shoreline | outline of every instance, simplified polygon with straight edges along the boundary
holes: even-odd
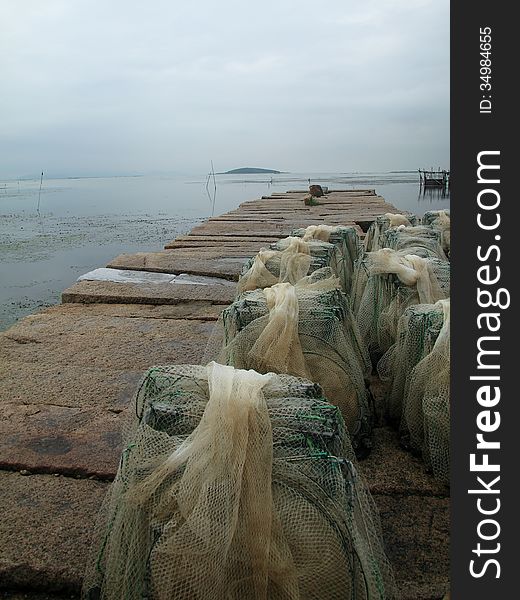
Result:
[[[145,275],[146,281],[95,280],[92,275],[63,291],[63,303],[25,318],[0,335],[0,350],[6,367],[2,375],[4,421],[0,422],[0,495],[6,507],[0,519],[5,544],[0,551],[0,577],[3,586],[33,593],[78,594],[95,516],[108,486],[116,471],[120,454],[120,432],[125,414],[145,370],[154,364],[199,363],[219,313],[235,297],[234,283],[244,261],[270,242],[288,235],[294,228],[320,223],[349,225],[396,209],[374,194],[331,193],[316,206],[303,206],[301,194],[277,194],[269,198],[245,202],[231,212],[207,220],[166,245],[166,250],[116,256],[108,263],[114,272],[128,270]],[[449,584],[449,492],[425,472],[423,463],[399,447],[396,433],[386,426],[378,426],[374,435],[374,451],[362,464],[363,473],[381,513],[385,543],[399,582],[402,600],[441,598]],[[202,285],[192,279],[179,286],[153,277],[187,271],[192,278],[210,278]],[[382,389],[375,379],[371,388],[377,399]]]

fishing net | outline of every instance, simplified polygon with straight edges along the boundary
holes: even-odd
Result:
[[[293,377],[244,371],[212,363],[207,366],[185,366],[156,367],[149,371],[137,397],[137,417],[130,431],[118,472],[101,511],[93,560],[85,579],[83,598],[121,599],[232,600],[382,599],[395,597],[391,571],[383,549],[373,503],[354,466],[352,452],[339,410],[318,397],[318,386]]]
[[[443,324],[432,349],[412,370],[405,392],[403,403],[402,436],[403,442],[413,450],[421,452],[424,460],[431,468],[435,477],[448,484],[450,477],[450,304],[449,299],[441,301],[443,313]]]
[[[372,403],[365,382],[372,370],[369,355],[345,296],[337,287],[337,279],[332,278],[313,281],[310,276],[295,286],[286,283],[278,284],[266,289],[246,292],[222,312],[209,344],[206,358],[244,369],[253,369],[259,372],[286,373],[315,381],[321,385],[329,401],[340,408],[347,424],[354,447],[361,457],[371,448]]]
[[[291,235],[301,237],[304,241],[317,240],[333,244],[339,250],[339,259],[336,271],[340,279],[342,289],[345,293],[350,294],[352,283],[352,279],[354,268],[354,264],[360,254],[361,246],[359,237],[356,228],[343,226],[332,226],[323,224],[317,226],[313,225],[303,228],[294,230]]]
[[[358,267],[366,272],[358,277],[359,283],[364,276],[365,283],[362,291],[358,291],[357,310],[357,319],[361,335],[367,345],[371,356],[375,362],[396,342],[398,320],[409,306],[417,304],[433,304],[441,299],[449,297],[450,291],[450,263],[436,258],[423,258],[415,255],[407,254],[407,250],[398,251],[386,248],[375,252],[367,253]]]
[[[279,242],[277,247],[267,250],[261,250],[256,256],[245,263],[237,286],[239,292],[268,287],[280,282],[296,283],[306,275],[318,269],[329,266],[330,258],[335,248],[330,244],[326,245],[331,247],[326,249],[324,243],[317,243],[322,247],[318,248],[315,243],[315,255],[311,255],[311,244],[295,237],[290,237]]]
[[[444,252],[449,258],[450,252],[450,225],[451,221],[449,212],[445,210],[441,210],[437,211],[429,211],[425,213],[422,220],[423,224],[428,225],[439,231],[441,237],[441,241]]]
[[[383,247],[390,248],[396,250],[406,250],[410,254],[414,254],[426,258],[431,258],[435,257],[444,260],[448,260],[441,244],[441,232],[428,226],[420,226],[410,227],[398,226],[400,227],[387,229],[382,236]]]
[[[397,214],[387,213],[383,215],[377,216],[374,221],[370,226],[365,237],[365,249],[367,252],[376,251],[384,247],[383,239],[383,235],[386,230],[390,228],[402,226],[406,227],[415,226],[418,222],[416,215],[406,214]]]
[[[442,300],[434,304],[417,304],[406,309],[398,322],[395,344],[386,352],[377,364],[377,371],[387,390],[386,395],[386,405],[388,419],[399,428],[401,421],[403,406],[403,401],[413,368],[431,351],[444,321],[443,304],[446,301]]]

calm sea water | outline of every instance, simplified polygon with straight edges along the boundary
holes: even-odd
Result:
[[[326,185],[331,189],[372,188],[397,208],[421,215],[426,211],[449,207],[449,196],[421,196],[418,175],[412,172],[393,173],[304,173],[300,174],[216,176],[216,195],[213,202],[213,183],[207,188],[205,176],[158,176],[45,179],[40,191],[40,180],[0,180],[0,329],[5,329],[21,317],[34,312],[37,308],[58,303],[62,290],[69,286],[82,274],[106,263],[120,253],[159,250],[176,236],[187,232],[197,223],[207,218],[236,208],[241,202],[279,191],[307,188],[309,181]]]

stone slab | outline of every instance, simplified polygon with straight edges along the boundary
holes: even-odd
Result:
[[[425,465],[421,460],[399,446],[398,433],[389,427],[376,427],[374,431],[372,452],[368,457],[360,462],[360,468],[373,494],[384,495],[408,495],[445,497],[449,496],[449,488],[434,479],[431,473],[427,472]]]
[[[445,498],[429,498],[414,496],[376,496],[375,500],[380,512],[384,540],[387,554],[393,566],[402,600],[440,600],[449,589],[450,557],[449,553],[450,519],[449,500]]]
[[[27,592],[12,589],[2,590],[0,588],[0,599],[3,600],[74,600],[79,599],[79,595],[74,593],[62,593],[64,594],[27,591]]]
[[[86,318],[90,315],[94,317],[153,319],[216,321],[225,306],[213,304],[207,301],[194,301],[189,303],[173,305],[120,304],[90,304],[72,303],[62,304],[46,308],[26,318],[30,319],[37,315],[59,315],[66,318]]]
[[[107,267],[114,269],[125,269],[163,273],[172,273],[176,274],[185,273],[194,275],[211,276],[236,281],[244,263],[248,257],[256,254],[250,250],[235,250],[225,248],[207,252],[197,252],[198,249],[185,252],[180,252],[176,250],[165,250],[161,252],[149,253],[122,254],[111,260]]]
[[[78,593],[81,587],[85,566],[91,543],[93,528],[98,510],[107,489],[107,484],[96,481],[41,475],[23,476],[19,474],[0,471],[0,578],[0,587],[14,589],[19,588],[52,593]]]
[[[34,473],[61,474],[110,480],[114,479],[122,449],[121,430],[129,417],[128,410],[119,413],[99,407],[73,407],[44,404],[25,404],[4,403],[2,407],[3,413],[0,423],[0,469]],[[136,385],[127,401],[135,394]]]
[[[286,236],[289,229],[279,223],[272,226],[268,226],[264,223],[259,224],[258,228],[253,227],[248,223],[234,223],[224,222],[218,223],[214,222],[195,227],[191,232],[195,235],[206,235],[211,236],[220,235],[246,237],[260,237],[258,238],[274,237],[281,238]]]
[[[154,364],[165,364],[177,362],[198,362],[202,355],[208,338],[213,330],[213,321],[184,320],[135,317],[129,318],[108,314],[103,306],[99,311],[93,308],[83,315],[78,311],[55,310],[47,311],[22,319],[7,331],[0,334],[0,364],[3,368],[6,362],[26,364],[35,364],[40,367],[79,366],[89,369],[109,369],[130,371],[143,370]],[[20,378],[15,370],[11,375],[15,380]]]
[[[173,305],[181,303],[196,301],[210,301],[215,304],[229,304],[233,301],[235,294],[235,283],[221,279],[215,285],[172,285],[168,283],[160,284],[136,283],[118,283],[107,281],[80,281],[74,284],[62,293],[62,302],[91,303],[114,303],[151,304],[155,305],[168,304]],[[220,282],[225,281],[225,285]]]
[[[152,308],[126,310],[120,306],[93,305],[85,307],[73,305],[54,308],[23,319],[6,332],[0,334],[0,388],[2,392],[2,410],[0,414],[0,467],[7,469],[24,469],[37,472],[58,472],[106,478],[113,477],[119,460],[121,427],[125,418],[124,410],[132,401],[145,371],[155,364],[200,363],[215,322],[142,316]]]
[[[182,272],[178,274],[173,273],[148,271],[144,269],[140,270],[133,270],[114,268],[98,268],[80,276],[76,281],[104,281],[124,284],[128,283],[133,284],[153,284],[162,285],[162,284],[198,286],[230,286],[229,281],[222,278],[206,275],[191,274]]]
[[[206,242],[195,239],[193,240],[172,240],[165,245],[165,249],[188,250],[199,250],[205,248],[210,248],[217,251],[221,248],[227,249],[229,244],[233,244],[232,239],[226,238],[219,241],[210,241]],[[268,239],[258,238],[250,238],[250,241],[246,242],[237,241],[234,245],[237,249],[254,254],[259,251],[262,247],[267,247],[271,244],[277,242],[280,238],[275,238]]]

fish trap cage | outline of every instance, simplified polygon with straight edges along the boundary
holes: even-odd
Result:
[[[316,284],[298,285],[278,284],[269,288],[244,293],[230,306],[222,312],[209,345],[205,358],[244,369],[253,369],[259,372],[286,373],[315,381],[321,385],[328,400],[342,410],[354,447],[360,457],[371,449],[371,433],[373,417],[372,399],[366,385],[372,369],[367,349],[345,296],[337,287],[323,290],[323,284],[331,280],[321,280]]]
[[[431,227],[439,232],[441,237],[441,243],[445,253],[449,258],[451,239],[450,232],[451,220],[449,211],[443,210],[436,211],[429,211],[424,214],[422,220],[423,224]]]
[[[360,272],[357,276],[357,287],[354,298],[357,310],[356,317],[361,335],[368,347],[369,352],[375,365],[381,357],[396,341],[398,320],[408,307],[418,304],[432,304],[441,299],[449,298],[450,292],[450,266],[449,262],[434,258],[425,258],[408,254],[406,250],[397,251],[386,248],[375,252],[367,253],[358,266]]]
[[[359,236],[355,227],[320,225],[312,225],[305,228],[295,229],[290,235],[300,237],[305,241],[316,240],[333,244],[339,250],[339,263],[336,271],[340,279],[342,289],[346,294],[350,294],[352,285],[352,280],[355,262],[359,256],[362,249]]]
[[[442,246],[441,232],[429,226],[416,226],[414,227],[400,227],[387,229],[382,236],[383,243],[383,247],[390,248],[396,250],[406,250],[409,254],[413,254],[425,258],[438,258],[442,260],[448,260]]]
[[[399,319],[395,344],[386,352],[377,364],[377,371],[386,388],[386,410],[388,419],[397,427],[401,427],[403,408],[403,400],[410,383],[410,377],[413,369],[423,358],[431,352],[444,322],[443,304],[442,300],[434,304],[418,304],[407,308]]]
[[[384,247],[383,236],[384,232],[390,228],[402,226],[407,227],[419,225],[419,220],[415,215],[409,214],[399,214],[385,213],[385,214],[377,216],[374,221],[370,226],[366,234],[364,242],[364,248],[366,252],[376,251]]]
[[[269,249],[262,250],[254,257],[248,260],[243,266],[237,286],[239,292],[269,287],[277,283],[284,282],[295,284],[310,273],[325,267],[334,267],[336,260],[336,248],[331,244],[320,242],[309,243],[295,237],[290,237],[280,241]]]
[[[431,351],[419,361],[410,373],[404,393],[401,426],[401,437],[403,444],[412,450],[422,454],[423,459],[438,480],[448,484],[450,479],[450,299],[441,301],[443,317],[443,323]]]
[[[137,416],[129,430],[118,472],[100,512],[93,552],[83,589],[83,599],[114,599],[239,600],[334,599],[379,600],[396,597],[392,574],[383,548],[379,523],[370,495],[357,472],[340,411],[322,400],[317,385],[287,375],[261,374],[212,363],[206,367],[185,365],[154,368],[148,372],[137,398]]]

